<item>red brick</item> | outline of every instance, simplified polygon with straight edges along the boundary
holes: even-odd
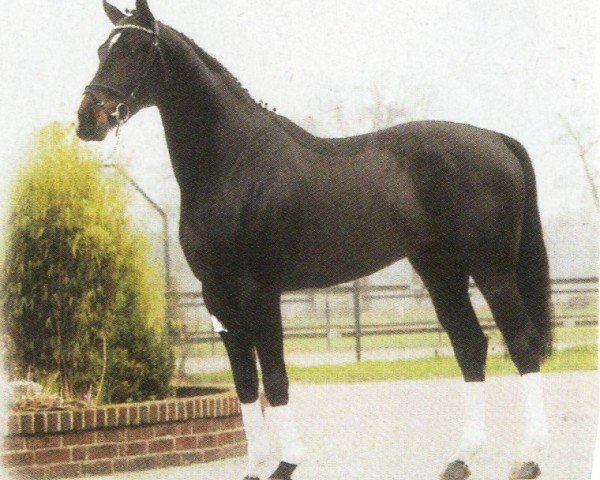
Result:
[[[45,415],[47,415],[46,420],[46,431],[50,433],[54,433],[59,431],[59,414],[56,412],[50,412]]]
[[[124,458],[118,458],[113,461],[113,465],[114,471],[115,473],[128,471],[127,470],[129,469],[129,464],[128,459]]]
[[[108,444],[102,445],[92,446],[88,447],[87,458],[89,460],[94,460],[115,457],[118,453],[118,446],[115,444]]]
[[[127,441],[144,440],[148,440],[154,438],[154,427],[150,426],[144,426],[140,427],[132,428],[127,430]]]
[[[194,450],[197,446],[197,438],[193,436],[189,436],[187,437],[180,437],[175,439],[175,450]]]
[[[155,425],[155,437],[175,436],[179,435],[179,429],[177,424],[173,423],[167,423],[169,424]]]
[[[192,418],[198,418],[201,416],[202,410],[202,404],[201,399],[195,399],[194,402],[194,417]]]
[[[148,406],[149,412],[149,421],[152,423],[156,423],[159,419],[159,408],[157,404],[156,403],[152,403]]]
[[[27,448],[31,450],[57,448],[61,446],[61,435],[49,435],[40,435],[26,438]]]
[[[194,418],[195,414],[194,407],[194,401],[192,400],[188,400],[186,403],[187,418]]]
[[[80,464],[70,463],[72,464],[57,465],[53,465],[46,467],[45,472],[47,478],[58,478],[62,479],[67,478],[75,478],[81,475],[82,471],[82,467]]]
[[[73,412],[73,430],[77,430],[78,431],[83,429],[83,412],[81,411],[77,411]]]
[[[118,443],[124,441],[125,437],[125,429],[113,429],[109,430],[98,431],[97,434],[96,443],[100,444],[107,443]]]
[[[214,447],[216,444],[215,439],[215,435],[211,434],[207,435],[197,436],[197,447],[200,448],[205,448]]]
[[[172,421],[176,420],[177,412],[176,403],[174,402],[169,402],[167,406],[168,413],[167,414],[167,420]]]
[[[118,419],[117,408],[111,407],[106,409],[107,415],[107,417],[106,426],[111,427],[116,427],[118,424]]]
[[[10,478],[21,480],[39,480],[45,477],[45,468],[41,467],[24,467],[20,468],[10,469]]]
[[[86,431],[82,432],[71,432],[63,435],[63,446],[80,445],[84,445],[91,444],[95,443],[96,436],[96,432],[90,431]]]
[[[209,416],[209,403],[208,399],[202,399],[202,417],[206,417],[205,418]]]
[[[182,436],[190,435],[194,432],[192,432],[192,427],[191,422],[187,421],[179,424],[178,432],[180,432],[178,434]]]
[[[183,465],[195,463],[204,463],[205,461],[204,452],[200,451],[196,451],[192,452],[185,452],[181,453],[182,466]]]
[[[59,449],[39,450],[35,452],[35,460],[36,464],[64,463],[70,461],[71,455],[71,450],[67,448],[63,448]]]
[[[167,403],[163,401],[159,405],[159,421],[163,422],[168,420],[168,412]]]
[[[23,434],[32,434],[34,433],[34,429],[33,414],[20,414],[20,429]]]
[[[245,442],[246,440],[246,438],[244,430],[237,430],[232,433],[233,439],[233,443]]]
[[[176,419],[181,421],[186,419],[186,404],[184,401],[181,401],[177,402],[177,410]]]
[[[5,437],[2,443],[2,451],[16,451],[25,449],[26,445],[25,439],[21,437]]]
[[[221,420],[219,421],[221,429],[236,429],[241,427],[242,426],[242,422],[241,417],[237,416],[232,416],[234,417],[228,417]]]
[[[233,443],[233,436],[232,432],[222,432],[224,433],[220,433],[216,434],[215,438],[215,442],[217,446],[227,445]]]
[[[72,430],[73,426],[73,413],[71,412],[62,412],[60,415],[60,427],[61,431],[68,431]]]
[[[218,460],[221,458],[221,449],[217,448],[213,448],[204,451],[204,455],[205,459],[206,462],[210,462]]]
[[[34,421],[34,431],[37,433],[45,433],[46,431],[46,413],[40,413],[35,413],[33,423]]]
[[[129,414],[129,408],[127,407],[120,407],[118,410],[118,425],[125,426],[125,425],[129,425],[129,417],[128,412]]]
[[[8,420],[8,434],[11,435],[17,435],[21,433],[20,424],[20,419],[19,415],[15,414],[10,414]]]
[[[135,442],[133,443],[128,443],[120,445],[120,456],[136,456],[143,455],[148,453],[148,442]]]
[[[177,453],[166,453],[168,454],[157,455],[157,467],[168,467],[177,466],[181,465],[182,460],[181,459],[181,455]]]
[[[166,438],[152,441],[148,443],[150,453],[157,453],[168,452],[172,451],[174,447],[174,443],[173,439]]]
[[[87,409],[83,412],[84,422],[84,428],[89,429],[97,428],[96,427],[96,410],[94,409]]]
[[[145,424],[149,422],[149,409],[148,405],[141,405],[139,408],[139,418],[140,424]]]
[[[128,461],[128,470],[145,470],[155,468],[157,464],[156,456],[149,456],[147,457],[142,457],[130,458]]]
[[[138,425],[139,423],[139,407],[136,405],[134,405],[129,407],[129,417],[130,425]]]
[[[192,433],[204,433],[211,432],[215,430],[215,424],[213,420],[204,418],[202,419],[197,419],[192,422]]]
[[[82,461],[86,459],[87,448],[85,447],[76,447],[72,448],[72,460],[75,461]]]
[[[112,461],[102,461],[98,462],[95,462],[83,464],[82,469],[83,475],[95,475],[108,474],[113,473],[113,465]]]
[[[1,456],[2,460],[2,464],[6,467],[19,467],[32,465],[34,460],[34,454],[31,452],[24,451],[26,452],[21,452],[3,453]]]
[[[96,424],[97,428],[103,428],[107,426],[107,414],[106,409],[100,408],[96,410]]]

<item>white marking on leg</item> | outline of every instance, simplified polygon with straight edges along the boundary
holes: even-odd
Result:
[[[214,315],[211,318],[213,330],[215,333],[228,332],[228,330],[224,328],[224,327]]]
[[[269,416],[279,441],[282,457],[282,461],[295,465],[299,465],[303,460],[305,456],[305,449],[296,426],[291,409],[289,405],[269,408]]]
[[[484,446],[486,439],[485,416],[485,391],[484,382],[465,382],[464,387],[464,404],[463,433],[458,451],[452,460],[460,460],[466,463]]]
[[[260,400],[250,404],[241,404],[242,417],[248,446],[248,470],[247,475],[251,477],[259,477],[260,473],[259,470],[261,466],[268,458],[270,454],[270,448],[266,424],[260,404]]]
[[[525,448],[528,455],[537,455],[546,445],[549,439],[549,435],[546,417],[543,393],[543,382],[541,372],[525,374],[521,378],[525,399]],[[527,458],[527,460],[532,460],[532,458]]]

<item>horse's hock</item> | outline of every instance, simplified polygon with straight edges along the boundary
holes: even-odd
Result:
[[[1,455],[3,465],[11,478],[24,479],[63,478],[139,470],[208,462],[246,454],[246,442],[241,419],[239,402],[233,390],[207,396],[108,406],[76,411],[25,412],[9,414],[8,434],[5,438]]]

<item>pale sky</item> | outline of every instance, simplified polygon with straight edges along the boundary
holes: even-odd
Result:
[[[591,126],[594,110],[595,0],[512,1],[442,0],[315,1],[216,0],[164,2],[149,2],[157,18],[186,33],[233,72],[257,99],[263,99],[297,122],[311,114],[318,120],[328,115],[321,111],[331,98],[341,100],[345,109],[365,102],[367,89],[376,84],[387,100],[402,103],[414,91],[425,91],[430,99],[429,118],[467,122],[513,135],[528,147],[538,172],[544,216],[574,201],[576,209],[592,207],[583,182],[583,172],[573,149],[561,139],[560,114],[571,119],[582,130]],[[96,50],[111,29],[98,0],[4,0],[0,25],[2,49],[0,144],[8,170],[17,162],[21,147],[34,129],[51,120],[72,121],[83,88],[97,68]],[[132,173],[160,198],[164,181],[155,168],[168,159],[157,111],[152,109],[139,115],[124,128],[121,150],[133,159]],[[133,7],[135,0],[114,0],[119,8]],[[109,152],[115,140],[110,136],[103,147]]]

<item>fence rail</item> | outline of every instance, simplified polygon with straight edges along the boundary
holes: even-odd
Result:
[[[362,338],[366,336],[377,336],[434,333],[442,335],[443,330],[433,314],[428,321],[383,323],[364,323],[362,319],[364,302],[382,300],[422,300],[430,298],[426,290],[405,285],[362,285],[361,281],[320,290],[309,290],[287,293],[282,296],[282,305],[300,304],[315,305],[315,296],[320,295],[327,297],[324,306],[325,321],[323,325],[309,326],[285,326],[283,336],[287,339],[306,339],[323,338],[329,341],[332,336],[355,339],[356,360],[360,362],[362,354]],[[554,301],[559,295],[587,295],[596,294],[598,290],[598,277],[582,278],[554,279],[551,283],[551,290]],[[329,296],[346,295],[351,298],[353,322],[344,324],[332,323]],[[575,310],[573,314],[558,314],[553,317],[553,322],[556,327],[573,326],[594,326],[598,324],[598,314],[582,313]],[[172,305],[181,308],[196,308],[204,306],[201,292],[168,292],[167,295]],[[178,344],[201,343],[214,343],[217,337],[212,331],[189,331],[172,339]],[[491,317],[480,318],[483,330],[489,331],[497,328]],[[470,284],[470,296],[477,292],[475,284]]]

